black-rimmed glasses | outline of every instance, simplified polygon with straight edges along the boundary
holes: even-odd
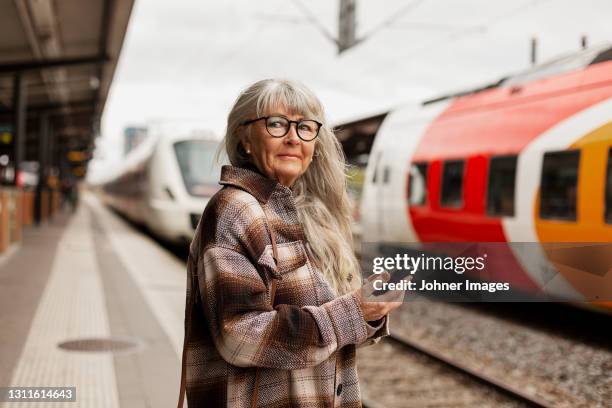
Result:
[[[323,123],[313,120],[305,120],[293,121],[281,116],[265,116],[243,122],[242,125],[245,126],[260,120],[266,120],[266,129],[270,135],[277,138],[284,137],[289,131],[292,123],[295,123],[298,137],[304,141],[312,141],[317,137],[322,124]]]

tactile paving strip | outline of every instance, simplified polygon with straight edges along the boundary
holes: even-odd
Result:
[[[119,406],[113,359],[113,353],[68,353],[58,348],[58,344],[67,339],[82,338],[105,338],[111,336],[104,301],[104,293],[94,255],[94,248],[90,227],[89,212],[82,206],[75,215],[58,246],[56,257],[46,286],[41,298],[20,358],[13,374],[10,386],[72,386],[76,387],[76,402],[53,403],[53,407],[64,407],[113,408]],[[49,406],[49,403],[21,402],[19,403],[2,403],[1,408],[23,408]],[[24,271],[24,273],[36,273],[36,271]]]

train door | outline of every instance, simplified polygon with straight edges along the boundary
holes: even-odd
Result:
[[[381,159],[379,165],[379,169],[380,179],[378,185],[379,192],[378,195],[379,220],[378,218],[379,230],[378,234],[380,242],[384,242],[388,241],[392,238],[394,226],[398,221],[396,218],[398,214],[395,210],[396,204],[394,194],[397,188],[396,184],[398,180],[397,171],[397,162],[394,163],[394,158],[391,150],[381,154]]]
[[[379,221],[382,215],[379,203],[381,172],[380,167],[382,160],[382,151],[373,148],[366,168],[365,179],[360,207],[360,219],[362,235],[361,240],[364,244],[378,241],[381,230]]]
[[[398,109],[388,114],[377,133],[366,173],[361,210],[361,214],[364,243],[373,242],[398,244],[418,241],[418,237],[412,225],[407,198],[407,184],[410,166],[415,150],[425,135],[428,127],[448,106],[448,102],[444,101],[423,107],[419,105],[409,105]]]
[[[376,241],[380,241],[384,237],[385,231],[384,216],[385,218],[384,197],[385,190],[384,181],[384,176],[385,164],[383,158],[383,151],[379,151],[377,154],[375,170],[373,179],[376,192],[375,204],[376,208],[375,212],[376,216]]]
[[[396,118],[396,122],[390,123],[383,141],[383,151],[379,168],[380,172],[379,195],[379,241],[394,246],[413,240],[412,228],[407,207],[406,192],[408,175],[412,152],[420,139],[420,132],[413,135],[414,123],[422,120],[413,116],[409,116],[400,121]]]
[[[420,109],[410,106],[390,113],[383,122],[379,130],[373,145],[370,161],[367,168],[361,210],[363,234],[363,243],[369,243],[398,242],[404,238],[407,230],[411,228],[408,224],[406,216],[407,212],[403,198],[405,194],[405,182],[407,175],[407,170],[411,149],[406,150],[406,120],[413,120]]]

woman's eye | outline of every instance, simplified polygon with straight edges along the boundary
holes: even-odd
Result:
[[[300,129],[306,131],[313,131],[312,125],[311,127],[309,124],[300,124]]]
[[[283,121],[277,120],[272,120],[267,124],[272,127],[279,128],[285,126],[285,124]]]

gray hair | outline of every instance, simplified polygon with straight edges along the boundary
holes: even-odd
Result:
[[[297,179],[292,188],[298,214],[313,253],[314,261],[337,294],[345,294],[361,285],[361,275],[358,263],[353,251],[353,241],[351,229],[351,206],[347,192],[346,177],[347,166],[342,148],[333,131],[328,125],[322,104],[312,91],[299,82],[281,79],[264,79],[253,84],[239,94],[228,116],[226,133],[221,147],[225,146],[226,153],[231,164],[235,166],[243,166],[251,162],[241,143],[241,123],[251,118],[265,115],[277,107],[283,107],[293,113],[298,113],[323,123],[316,141],[315,157],[304,174]]]

